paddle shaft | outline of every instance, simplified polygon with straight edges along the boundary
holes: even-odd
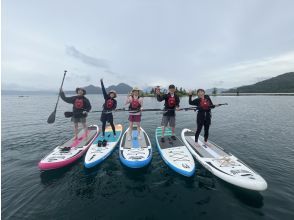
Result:
[[[55,108],[54,112],[55,111],[56,111],[58,104],[60,96],[60,93],[63,86],[64,81],[67,71],[66,69],[64,72],[64,74],[61,85],[59,90],[58,97]]]
[[[63,78],[62,80],[61,87],[60,87],[57,100],[54,111],[51,113],[47,120],[47,123],[51,124],[55,122],[56,112],[60,96],[60,92],[62,88],[64,82],[65,76],[67,71],[65,69]]]

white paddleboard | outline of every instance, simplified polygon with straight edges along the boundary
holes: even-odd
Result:
[[[217,145],[209,141],[208,144],[204,144],[204,140],[202,136],[199,136],[198,145],[195,141],[195,132],[188,129],[183,129],[181,135],[183,141],[189,150],[196,159],[207,169],[216,176],[224,180],[225,181],[242,188],[258,191],[262,191],[267,189],[267,184],[265,180],[257,173],[243,162],[239,159],[233,155]]]
[[[122,135],[123,128],[121,124],[116,124],[118,125],[115,125],[116,136],[113,135],[113,132],[111,126],[106,127],[105,131],[105,135],[106,136],[102,137],[102,131],[99,136],[97,136],[89,148],[86,154],[84,164],[86,168],[90,168],[95,166],[99,164],[107,158],[114,150],[120,140],[120,139]],[[102,143],[103,143],[104,139],[106,144],[104,147]]]
[[[163,159],[167,165],[175,171],[183,175],[188,177],[192,176],[195,172],[195,163],[193,158],[191,154],[187,148],[184,144],[177,136],[175,141],[171,137],[172,132],[170,128],[165,128],[165,135],[164,133],[165,142],[161,142],[162,131],[162,127],[157,127],[155,133],[157,145],[160,154]]]
[[[120,145],[119,152],[119,156],[122,163],[126,166],[130,168],[141,168],[149,164],[152,158],[152,148],[150,140],[147,134],[141,126],[141,129],[140,136],[138,136],[137,126],[134,126],[132,132],[132,136],[130,139],[129,134],[129,128],[124,132]]]

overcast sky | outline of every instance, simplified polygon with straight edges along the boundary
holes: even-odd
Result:
[[[188,89],[217,87],[228,88],[252,83],[294,70],[294,0],[211,0],[204,1],[190,0],[103,0],[2,0],[2,89],[43,90],[57,90],[65,69],[69,71],[64,84],[65,89],[72,89],[78,86],[98,85],[100,77],[104,79],[106,85],[124,82],[132,86],[144,87],[157,85],[166,86],[171,83]]]

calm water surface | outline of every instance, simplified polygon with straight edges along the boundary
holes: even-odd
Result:
[[[142,119],[142,125],[152,140],[153,148],[153,158],[151,164],[147,167],[138,171],[125,168],[120,162],[117,149],[105,162],[91,170],[86,170],[83,166],[83,159],[66,168],[51,172],[39,172],[37,165],[40,159],[58,145],[71,138],[73,126],[69,119],[63,118],[63,112],[71,109],[70,105],[60,102],[55,123],[50,125],[45,121],[53,110],[56,100],[56,96],[31,96],[22,98],[17,96],[2,96],[2,219],[9,219],[195,219],[294,219],[294,97],[273,96],[211,97],[215,103],[228,102],[229,106],[223,106],[213,110],[213,119],[210,131],[210,139],[234,154],[262,175],[268,181],[268,189],[261,193],[242,190],[224,182],[213,176],[197,163],[197,171],[195,176],[188,178],[179,175],[168,168],[161,158],[156,148],[154,135],[155,129],[160,123],[162,115],[151,112],[145,112]],[[177,112],[177,135],[185,127],[195,129],[195,111]],[[101,109],[102,95],[88,95],[94,110]],[[154,98],[145,98],[145,108],[161,108],[164,103],[158,103]],[[127,113],[115,113],[115,122],[122,123],[126,129],[127,122]],[[99,113],[90,113],[88,119],[89,123],[101,125]],[[188,107],[188,98],[181,98],[181,107]],[[118,107],[122,107],[125,98],[122,94],[118,99]]]

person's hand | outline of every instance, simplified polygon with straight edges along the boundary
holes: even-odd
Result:
[[[191,96],[192,96],[192,90],[189,90],[188,95]]]
[[[176,111],[179,111],[180,110],[179,107],[176,107]]]
[[[160,95],[160,87],[156,87],[155,90],[157,95]]]
[[[101,78],[100,81],[103,82],[103,78]]]
[[[86,114],[87,114],[87,111],[84,111],[81,113]]]
[[[140,111],[143,111],[143,108],[141,106]]]

